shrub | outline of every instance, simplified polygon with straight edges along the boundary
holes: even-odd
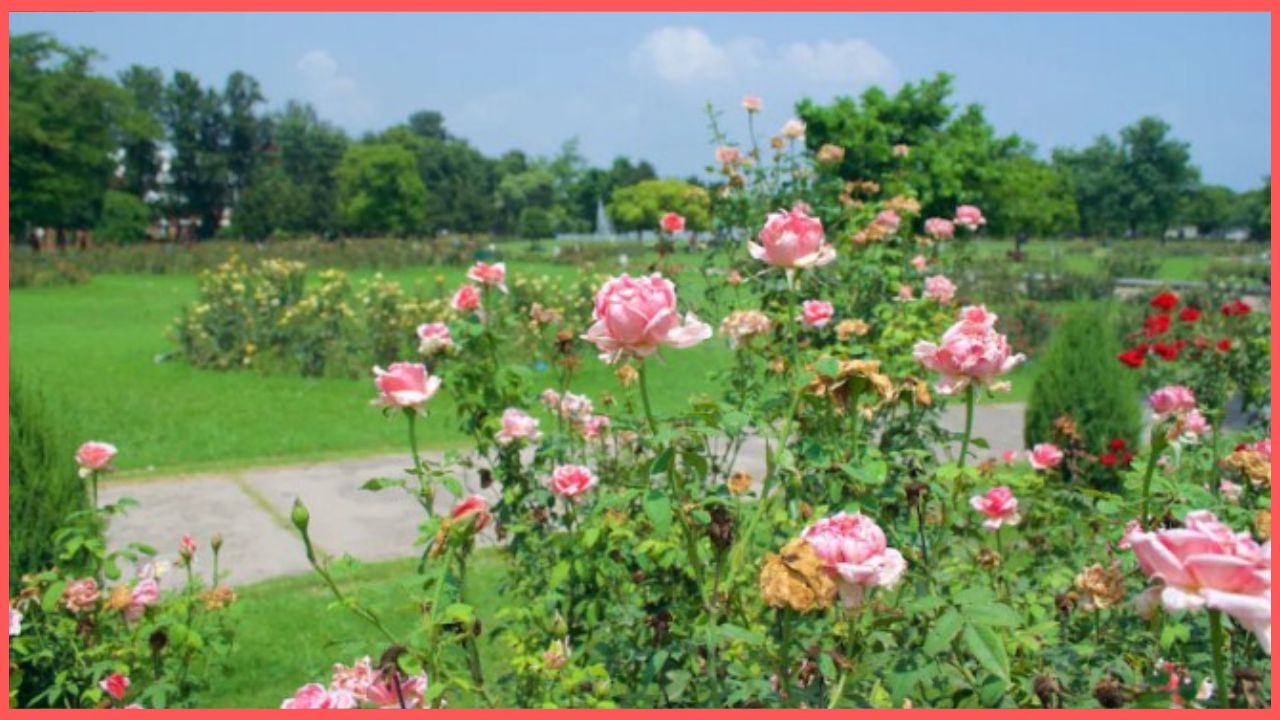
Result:
[[[95,237],[102,241],[120,244],[142,241],[146,239],[151,212],[146,203],[133,194],[110,190],[105,193],[102,214],[94,233]]]
[[[1091,304],[1074,307],[1053,335],[1039,362],[1040,366],[1030,394],[1025,420],[1024,440],[1028,447],[1043,441],[1078,446],[1086,454],[1102,456],[1108,452],[1108,444],[1117,439],[1124,440],[1128,446],[1134,446],[1141,430],[1137,388],[1133,379],[1115,359],[1121,349],[1110,313],[1105,307]],[[1095,484],[1106,484],[1115,478],[1112,471],[1086,458],[1076,465],[1076,471]],[[1074,432],[1057,423],[1065,415],[1074,421]]]
[[[60,426],[43,397],[32,387],[29,378],[10,372],[9,417],[10,548],[9,559],[10,590],[17,587],[22,574],[37,571],[53,564],[55,552],[51,538],[55,530],[64,525],[67,517],[85,506],[84,490],[78,477],[73,457],[77,447],[58,430]]]

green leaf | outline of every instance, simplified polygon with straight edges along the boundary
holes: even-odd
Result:
[[[965,625],[962,635],[964,643],[972,657],[984,668],[1007,682],[1009,678],[1009,660],[1002,641],[998,635],[990,627],[983,625]]]
[[[749,645],[759,645],[764,643],[765,638],[761,634],[733,624],[724,624],[717,627],[721,636],[730,641],[736,641],[745,643]]]
[[[455,603],[448,606],[444,612],[444,617],[446,621],[460,623],[466,625],[470,625],[474,620],[474,611],[471,606],[463,603]]]
[[[45,613],[52,613],[57,606],[62,594],[68,583],[65,579],[54,583],[47,589],[42,599],[42,608]]]
[[[965,612],[966,618],[972,623],[996,627],[1016,627],[1020,625],[1022,620],[1018,613],[1012,608],[1005,604],[993,603],[981,605],[976,604],[966,607]]]
[[[405,484],[403,480],[392,479],[388,478],[374,478],[365,482],[361,487],[362,490],[371,491],[379,491],[388,487],[403,487]]]
[[[649,473],[651,476],[666,473],[670,468],[674,459],[674,451],[672,447],[667,447],[650,463]]]
[[[839,373],[839,363],[837,359],[830,357],[824,357],[815,364],[815,370],[820,374],[829,377],[836,377]]]
[[[948,610],[940,616],[936,622],[929,628],[928,635],[922,649],[923,653],[928,656],[933,656],[950,647],[957,635],[961,630],[964,624],[963,617],[955,610]]]
[[[664,534],[669,530],[672,519],[672,509],[669,498],[663,493],[657,490],[651,490],[645,497],[643,505],[646,514],[658,532]]]

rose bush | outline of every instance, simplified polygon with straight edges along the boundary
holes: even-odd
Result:
[[[407,424],[410,467],[405,477],[370,479],[365,490],[403,492],[421,507],[419,623],[400,634],[338,583],[311,536],[310,512],[300,499],[291,515],[310,562],[344,609],[370,624],[385,641],[358,653],[380,658],[303,677],[283,707],[434,707],[476,705],[587,707],[1082,707],[1259,706],[1269,705],[1269,560],[1270,452],[1266,422],[1250,427],[1240,449],[1229,450],[1211,394],[1189,381],[1152,394],[1146,446],[1118,437],[1106,449],[1085,447],[1066,424],[1000,459],[983,457],[983,428],[974,426],[976,402],[1009,386],[1011,371],[1025,359],[1011,347],[1002,322],[964,282],[965,239],[986,224],[980,208],[963,204],[948,218],[919,218],[921,204],[908,188],[886,198],[872,179],[847,177],[840,146],[805,147],[795,122],[764,142],[753,135],[759,102],[745,104],[752,137],[739,144],[724,136],[714,115],[714,217],[700,268],[679,268],[665,252],[641,277],[624,274],[574,285],[563,304],[529,300],[519,269],[476,264],[465,285],[444,289],[405,323],[404,356],[375,368],[371,392],[388,420]],[[722,343],[733,360],[679,411],[655,414],[651,396],[663,389],[664,357],[701,343]],[[418,420],[446,387],[475,446],[468,456],[428,462],[419,451]],[[497,617],[482,620],[466,598],[469,557],[479,541],[497,543],[510,568]],[[582,362],[604,362],[618,378],[610,392],[590,398],[574,385]],[[1113,467],[1119,482],[1108,490],[1083,486],[1075,470],[1085,460]],[[953,398],[964,403],[963,431],[944,430],[940,413]],[[748,445],[763,452],[763,472],[754,478],[740,458]],[[479,647],[497,642],[508,662],[486,666]],[[884,154],[911,163],[910,147],[888,138]],[[463,483],[463,468],[477,469],[485,493],[477,496]],[[536,382],[532,361],[555,368],[551,382]],[[436,514],[440,492],[456,499],[451,512]],[[1148,330],[1169,333],[1173,320],[1155,319]],[[92,603],[87,585],[68,600]]]

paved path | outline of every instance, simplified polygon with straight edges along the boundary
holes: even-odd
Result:
[[[129,542],[144,542],[158,549],[162,557],[176,556],[177,543],[183,532],[190,532],[200,544],[196,568],[207,573],[209,560],[208,540],[215,531],[224,537],[220,565],[232,585],[309,571],[300,540],[287,519],[295,497],[301,497],[310,510],[312,540],[325,552],[350,555],[365,562],[403,557],[412,550],[423,511],[397,487],[374,493],[359,489],[366,480],[377,477],[403,477],[411,462],[407,453],[310,464],[303,464],[107,484],[100,494],[106,503],[127,495],[141,504],[112,522],[108,540],[115,548]],[[975,422],[991,449],[974,451],[988,456],[1022,448],[1023,404],[1000,404],[977,407]],[[736,465],[760,479],[765,471],[763,441],[747,442]],[[943,415],[943,425],[956,431],[963,427],[963,407],[953,404]],[[478,492],[494,499],[499,489],[480,490],[475,471],[462,471],[467,493]],[[435,498],[437,512],[447,511],[455,500],[443,492]],[[425,453],[430,460],[442,459],[439,453]]]

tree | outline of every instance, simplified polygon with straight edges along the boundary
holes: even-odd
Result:
[[[229,171],[228,158],[225,151],[227,144],[227,120],[223,112],[221,100],[216,90],[202,88],[195,77],[185,71],[177,71],[167,88],[164,112],[170,145],[173,151],[169,172],[170,177],[169,200],[172,209],[180,215],[193,216],[199,219],[199,237],[209,237],[217,232],[226,206]]]
[[[265,101],[257,80],[243,72],[235,71],[227,79],[222,97],[225,104],[226,142],[226,161],[229,189],[234,202],[248,182],[269,134],[266,123],[255,114],[255,106]]]
[[[1074,193],[1080,222],[1079,232],[1088,237],[1101,237],[1122,231],[1125,224],[1124,199],[1129,192],[1126,178],[1122,172],[1121,149],[1108,136],[1099,136],[1092,145],[1082,150],[1054,149],[1053,162],[1066,176]]]
[[[283,177],[276,176],[269,168],[259,176],[283,194],[286,203],[276,215],[278,224],[271,230],[283,230],[296,233],[311,232],[327,235],[339,230],[336,169],[343,157],[349,142],[342,130],[320,119],[311,105],[290,101],[271,122],[272,139],[264,162],[278,165]]]
[[[1190,163],[1189,144],[1169,138],[1170,126],[1158,118],[1147,116],[1120,131],[1123,162],[1122,169],[1128,181],[1129,195],[1126,204],[1128,229],[1132,235],[1141,232],[1162,235],[1176,220],[1179,200],[1198,182],[1199,171]]]
[[[495,223],[494,190],[495,182],[491,162],[464,140],[452,137],[446,132],[443,116],[435,111],[423,111],[412,114],[407,124],[391,128],[380,136],[378,141],[398,143],[414,154],[422,180],[429,193],[426,230],[430,232],[452,231],[457,232],[483,232],[491,229]]]
[[[118,127],[118,143],[121,149],[122,189],[145,200],[149,194],[159,189],[159,174],[161,167],[160,143],[164,136],[162,114],[165,98],[165,83],[160,69],[133,65],[120,74],[119,81],[131,101]]]
[[[362,143],[349,146],[336,170],[338,209],[344,227],[350,232],[360,235],[390,234],[404,236],[420,232],[425,221],[428,195],[417,170],[414,154],[400,145],[391,143]]]
[[[982,191],[994,181],[998,162],[1030,151],[1018,135],[1000,137],[985,118],[981,105],[970,105],[959,111],[947,101],[952,92],[952,76],[939,74],[933,78],[904,86],[891,96],[877,86],[867,90],[858,98],[840,97],[824,107],[807,98],[797,104],[797,113],[807,123],[805,142],[811,151],[829,143],[845,148],[844,159],[827,171],[847,180],[877,178],[888,194],[911,193],[921,200],[923,215],[949,217],[959,203],[974,203],[991,210],[991,199],[983,196]],[[896,145],[907,145],[910,153],[903,158],[893,152]]]
[[[151,217],[151,210],[143,200],[132,194],[115,190],[109,190],[105,193],[102,212],[93,233],[98,240],[123,244],[145,240]]]
[[[1017,236],[1024,234],[1041,237],[1075,230],[1079,223],[1076,203],[1067,178],[1060,169],[1037,160],[1029,155],[1016,155],[996,163],[992,179],[984,190],[984,208],[990,231],[996,235]]]
[[[1247,211],[1245,207],[1246,196],[1239,196],[1226,186],[1202,185],[1181,196],[1177,215],[1179,222],[1195,226],[1200,234],[1205,235],[1215,234],[1237,225],[1249,226],[1249,218],[1242,217],[1242,211]]]
[[[668,212],[675,212],[685,217],[687,229],[694,231],[707,229],[710,219],[710,197],[706,190],[681,180],[673,179],[644,181],[615,191],[606,211],[620,230],[629,231],[656,230],[663,215]]]
[[[92,50],[66,47],[44,34],[13,35],[10,40],[10,228],[26,225],[85,228],[95,225],[115,166],[113,129],[128,100],[112,81],[91,74],[91,65],[96,56]]]

